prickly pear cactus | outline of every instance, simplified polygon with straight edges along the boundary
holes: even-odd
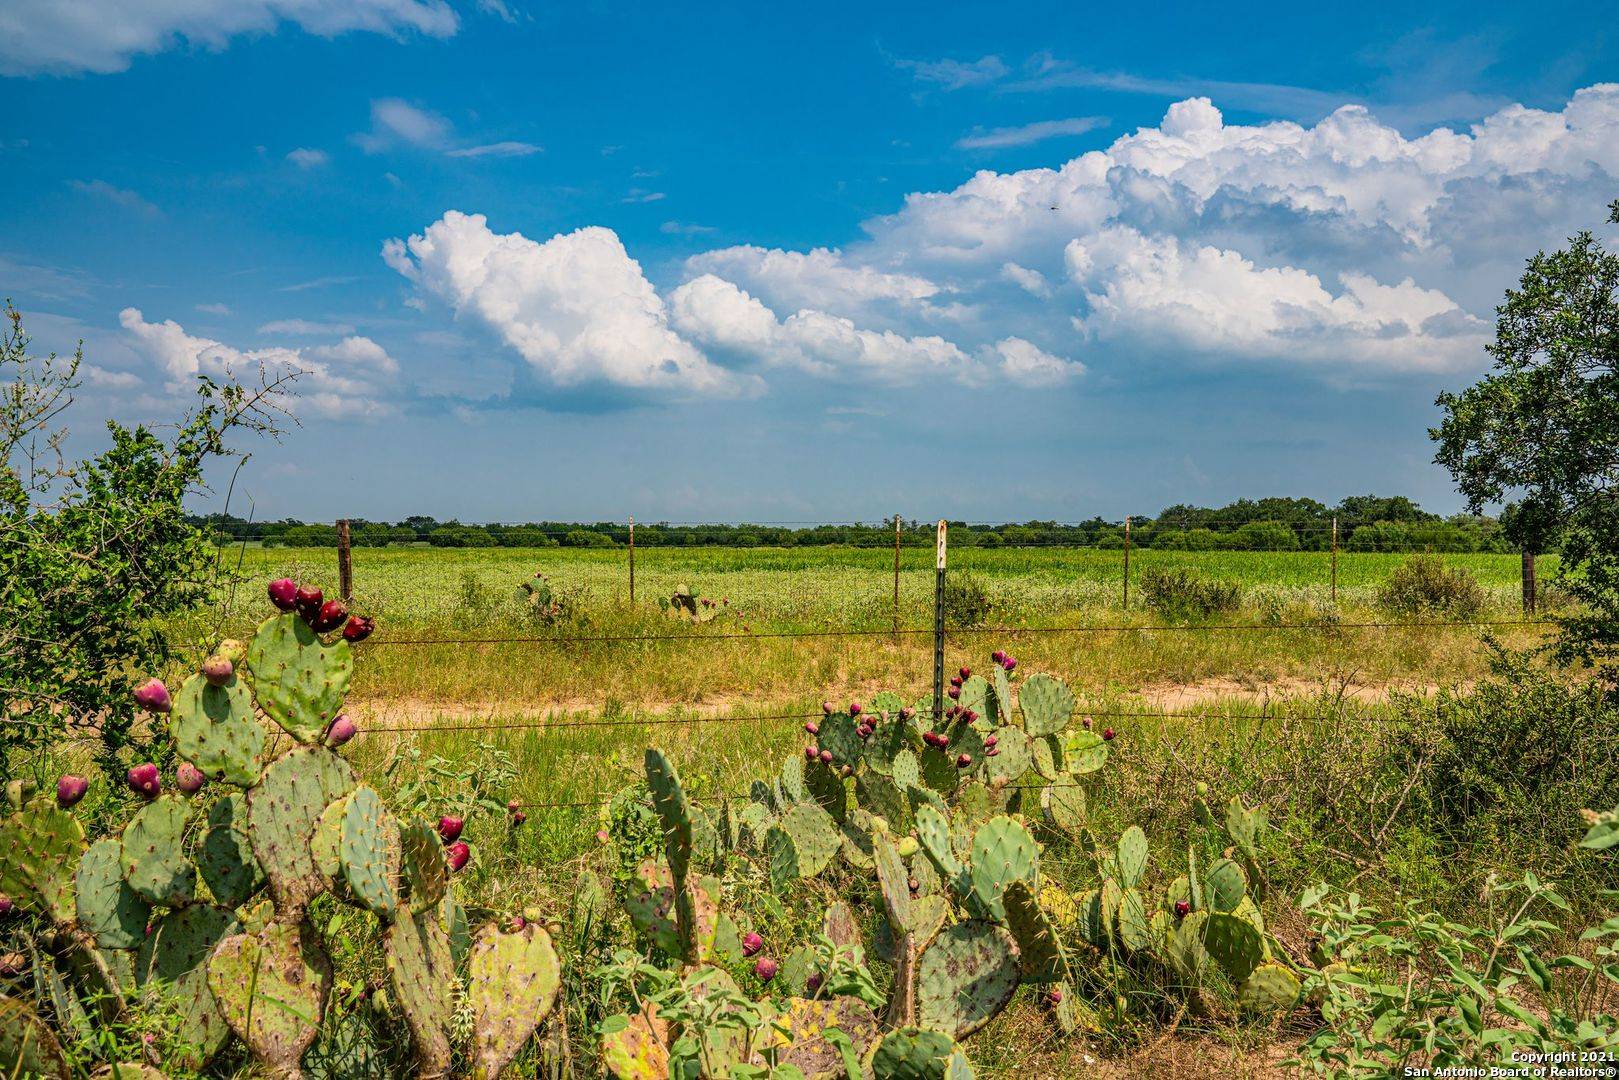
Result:
[[[838,1046],[826,1037],[826,1031],[835,1028],[846,1036],[856,1057],[861,1057],[877,1037],[878,1023],[871,1009],[854,998],[843,996],[830,999],[809,999],[798,997],[789,999],[785,1011],[772,1021],[766,1046],[777,1048],[776,1065],[794,1067],[808,1080],[833,1080],[846,1076],[842,1053]]]
[[[1131,826],[1121,835],[1115,858],[1119,882],[1122,889],[1132,888],[1139,883],[1146,869],[1148,854],[1148,841],[1143,831],[1138,826]]]
[[[1082,729],[1068,732],[1064,735],[1063,755],[1069,774],[1075,776],[1083,775],[1098,771],[1105,765],[1109,754],[1108,743],[1096,732]]]
[[[189,677],[174,696],[170,717],[170,731],[180,754],[210,778],[248,787],[257,782],[263,767],[263,757],[267,734],[255,715],[253,698],[244,682],[234,674],[224,686],[210,685],[200,673]]]
[[[649,747],[645,755],[645,771],[664,836],[666,856],[677,887],[685,878],[689,870],[692,847],[692,807],[686,796],[675,768],[661,751]]]
[[[1263,938],[1257,929],[1248,921],[1233,915],[1218,911],[1209,912],[1206,920],[1203,943],[1208,954],[1229,976],[1234,984],[1241,985],[1266,958],[1266,950]]]
[[[1021,823],[1001,814],[986,821],[974,834],[966,881],[969,889],[969,903],[978,913],[998,920],[1004,918],[1002,895],[1007,885],[1014,880],[1033,882],[1038,868],[1038,851],[1034,839]]]
[[[192,899],[195,891],[196,869],[186,857],[184,845],[185,826],[189,815],[189,802],[178,796],[164,795],[146,805],[132,818],[123,831],[121,851],[125,878],[131,888],[152,904],[165,907],[180,907]]]
[[[1241,867],[1231,859],[1221,859],[1211,866],[1206,876],[1205,891],[1209,906],[1216,912],[1229,912],[1234,911],[1244,898],[1247,890],[1247,878]]]
[[[37,1077],[43,1080],[70,1080],[72,1073],[57,1038],[48,1025],[24,1001],[0,996],[0,1073],[8,1077]]]
[[[1246,1010],[1264,1012],[1291,1008],[1296,1003],[1301,992],[1301,984],[1294,974],[1279,963],[1265,963],[1255,968],[1239,988],[1239,1002]]]
[[[915,816],[916,833],[923,851],[945,881],[955,881],[961,873],[962,867],[953,847],[948,819],[933,805],[929,804],[918,807]]]
[[[400,888],[401,843],[398,824],[374,789],[362,784],[347,799],[341,824],[338,851],[342,873],[351,893],[370,910],[386,920],[394,919]]]
[[[241,930],[234,915],[226,909],[205,904],[192,904],[166,915],[152,925],[151,932],[143,938],[134,966],[134,980],[143,987],[160,980],[169,999],[177,1005],[176,1034],[187,1049],[186,1060],[191,1067],[199,1067],[225,1047],[229,1034],[225,1016],[208,983],[207,964],[219,942]]]
[[[815,803],[802,803],[791,807],[766,834],[766,848],[770,858],[771,881],[779,893],[793,881],[816,876],[824,870],[840,849],[841,839],[835,821]]]
[[[493,1080],[526,1042],[553,1007],[560,986],[561,964],[547,932],[532,924],[517,932],[501,932],[493,923],[478,933],[469,957],[466,999],[473,1012],[474,1075],[485,1080]]]
[[[1076,784],[1061,779],[1041,790],[1041,806],[1046,824],[1064,833],[1077,837],[1086,826],[1088,821],[1087,802],[1084,789]]]
[[[602,1022],[600,1050],[603,1065],[609,1075],[619,1080],[666,1080],[670,1075],[668,1044],[670,1035],[668,1023],[659,1017],[656,1005],[646,1001],[642,1011],[632,1015],[619,1015],[608,1018]]]
[[[675,919],[675,891],[667,864],[649,857],[638,865],[632,880],[626,887],[624,907],[636,929],[660,950],[672,956],[681,954],[681,939]]]
[[[241,907],[265,885],[265,874],[254,853],[248,833],[248,800],[244,792],[233,792],[216,802],[210,811],[208,825],[197,855],[197,868],[214,897],[222,904],[232,908]]]
[[[450,1052],[446,1027],[452,1010],[451,991],[456,980],[448,933],[434,912],[402,918],[388,927],[384,935],[384,948],[391,986],[409,1027],[416,1056],[417,1075],[428,1078],[443,1076],[449,1068]]]
[[[1023,681],[1019,690],[1019,701],[1027,734],[1033,737],[1052,735],[1062,731],[1067,725],[1074,709],[1075,701],[1073,694],[1063,682],[1047,674],[1037,673]]]
[[[871,1058],[871,1070],[875,1080],[946,1080],[951,1060],[957,1053],[956,1045],[950,1036],[940,1031],[903,1028],[888,1033],[875,1048]]]
[[[301,908],[326,888],[328,879],[315,864],[310,843],[316,825],[328,805],[354,791],[356,781],[351,767],[337,754],[319,747],[295,747],[270,764],[258,785],[248,792],[248,819],[253,850],[267,877],[279,911],[286,912]]]
[[[1003,927],[985,920],[967,920],[942,930],[920,955],[917,984],[920,1025],[961,1039],[982,1027],[1008,1003],[1017,987],[1019,976],[1019,956],[1015,941]]]
[[[349,643],[341,638],[329,645],[323,642],[302,618],[293,612],[269,618],[260,625],[248,648],[246,659],[258,705],[299,743],[319,744],[330,721],[337,715],[346,697],[352,672],[352,652]]]
[[[1022,981],[1032,983],[1067,983],[1072,977],[1067,956],[1056,927],[1042,907],[1029,882],[1014,879],[1006,888],[1002,896],[1007,926],[1018,946]]]
[[[431,826],[421,821],[414,821],[401,826],[400,833],[403,872],[410,889],[410,906],[412,911],[420,912],[432,909],[444,899],[448,883],[448,874],[441,840]]]
[[[122,845],[117,838],[105,838],[91,845],[81,859],[76,876],[76,900],[79,925],[95,936],[99,948],[115,950],[136,948],[144,939],[152,911],[150,904],[125,881],[123,872]]]
[[[22,909],[42,913],[58,923],[71,921],[75,913],[73,875],[86,846],[83,830],[73,815],[52,805],[37,801],[0,821],[0,893],[7,895]]]
[[[207,982],[230,1028],[273,1075],[299,1077],[299,1061],[317,1036],[331,981],[331,967],[323,950],[305,938],[300,923],[279,918],[257,934],[234,934],[219,943],[207,965]]]

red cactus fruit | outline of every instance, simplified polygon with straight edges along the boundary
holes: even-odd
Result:
[[[520,826],[526,822],[527,814],[521,810],[517,810],[512,813],[511,822],[513,826]]]
[[[288,577],[271,581],[268,585],[268,596],[273,605],[281,611],[290,611],[295,607],[298,590],[298,584]]]
[[[1015,658],[1007,656],[1002,665],[1005,671],[1009,673],[1015,670],[1017,663]]]
[[[438,820],[438,831],[444,843],[449,844],[458,840],[464,828],[464,819],[458,816],[444,815]]]
[[[812,973],[806,980],[806,989],[809,994],[814,995],[820,988],[823,982],[823,976],[819,973]]]
[[[849,704],[848,712],[851,717],[857,717],[861,715],[862,711],[862,707],[860,703],[856,701]]]
[[[1177,917],[1183,918],[1189,914],[1191,910],[1191,904],[1187,899],[1177,900],[1174,906],[1174,910]]]
[[[1046,995],[1046,1000],[1049,1006],[1054,1007],[1060,1005],[1063,1000],[1063,994],[1061,990],[1054,988]]]
[[[222,687],[228,684],[234,676],[234,665],[230,658],[216,654],[205,659],[201,666],[201,673],[209,685],[217,687]]]
[[[997,665],[1003,664],[1006,658],[1006,653],[1002,650],[995,650],[991,655],[992,661]]]
[[[914,707],[908,706],[900,708],[899,717],[902,721],[909,721],[915,717],[916,711]]]
[[[959,687],[952,686],[947,691],[947,695],[953,700],[959,699],[961,692]]]
[[[176,770],[176,786],[183,793],[188,795],[194,794],[203,787],[207,779],[204,773],[190,762],[181,762]]]
[[[1102,733],[1102,737],[1104,741],[1112,741],[1116,736],[1115,730],[1110,727],[1104,729]]]
[[[318,615],[323,603],[323,594],[321,589],[315,586],[298,586],[295,597],[295,605],[300,614],[308,621],[313,621]]]
[[[777,960],[767,957],[761,957],[754,966],[754,973],[760,979],[767,982],[774,978],[778,970]]]
[[[763,938],[757,933],[751,931],[744,935],[741,941],[743,956],[751,957],[759,953],[764,947]]]
[[[452,872],[459,872],[466,864],[470,857],[470,848],[464,841],[457,841],[446,847],[446,853],[448,864]]]
[[[830,765],[834,759],[833,753],[827,749],[822,749],[819,754],[819,758],[822,763]]]
[[[984,738],[983,742],[986,749],[993,749],[998,743],[998,736],[991,734]]]
[[[340,746],[351,740],[357,733],[357,727],[353,721],[344,714],[339,714],[331,723],[328,728],[326,738],[328,745],[335,747]]]
[[[147,762],[131,767],[125,775],[130,788],[147,799],[155,798],[161,791],[160,772],[154,763]]]
[[[354,643],[362,642],[375,631],[375,621],[370,617],[355,615],[349,618],[343,628],[343,635],[344,639]]]
[[[964,666],[959,669],[959,677],[964,680],[965,680],[971,677],[971,668]]]
[[[134,690],[133,695],[137,705],[148,712],[161,713],[168,713],[172,706],[172,699],[168,690],[162,681],[156,678],[151,678]]]
[[[349,613],[346,605],[338,600],[330,600],[321,605],[317,614],[309,620],[312,628],[317,632],[324,633],[334,630],[343,625],[348,618]]]
[[[820,751],[818,746],[812,744],[806,747],[805,752],[806,760],[815,760],[819,758]]]
[[[818,724],[813,721],[809,721],[804,724],[804,730],[809,734],[813,736],[818,736],[820,728]]]
[[[4,894],[0,894],[0,917],[5,917],[11,915],[15,909],[15,904],[9,896]]]
[[[56,794],[58,805],[64,809],[70,808],[78,803],[82,799],[88,788],[88,783],[85,778],[71,774],[65,774],[58,779]]]
[[[956,764],[959,769],[965,769],[970,767],[972,763],[972,758],[970,754],[964,752],[959,755],[956,760]]]

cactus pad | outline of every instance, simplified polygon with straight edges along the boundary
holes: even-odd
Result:
[[[979,1029],[997,1014],[1011,998],[1018,984],[1019,961],[1016,943],[1004,928],[984,920],[967,920],[941,931],[920,955],[917,989],[920,1021],[923,1026],[961,1038]]]
[[[789,1000],[785,1011],[771,1022],[769,1045],[778,1046],[777,1066],[793,1066],[808,1080],[845,1077],[842,1051],[826,1035],[827,1029],[836,1028],[850,1040],[855,1054],[859,1057],[875,1041],[878,1029],[877,1019],[870,1008],[854,998],[845,996],[826,1000],[814,1000],[798,997]]]
[[[21,908],[44,914],[58,922],[69,922],[74,916],[76,906],[73,893],[73,875],[85,848],[85,837],[81,826],[71,814],[54,806],[37,803],[12,814],[0,823],[0,892],[10,896]]]
[[[1022,682],[1019,692],[1019,701],[1027,734],[1035,737],[1056,734],[1066,727],[1073,712],[1075,701],[1074,696],[1065,683],[1047,674],[1037,673]]]
[[[908,832],[911,827],[911,808],[904,789],[895,777],[864,770],[856,778],[855,791],[860,805],[869,812],[885,819],[895,832]]]
[[[373,788],[361,784],[348,798],[342,822],[339,850],[342,872],[352,894],[373,912],[390,921],[395,915],[400,887],[401,844],[398,824]]]
[[[1215,912],[1232,912],[1246,895],[1247,879],[1240,865],[1229,859],[1220,859],[1209,868],[1205,884],[1205,894],[1209,905]]]
[[[166,794],[146,805],[132,818],[123,831],[121,856],[125,878],[131,888],[152,904],[169,907],[179,907],[193,899],[197,871],[185,855],[184,832],[189,812],[189,803],[181,797]]]
[[[610,1017],[602,1022],[600,1051],[604,1069],[616,1080],[669,1080],[670,1066],[667,1045],[670,1033],[668,1023],[658,1016],[655,1004],[646,1002],[643,1011],[632,1016],[621,1015]]]
[[[1003,895],[1007,926],[1018,946],[1023,981],[1034,983],[1067,983],[1072,977],[1068,961],[1056,928],[1040,904],[1028,882],[1017,879],[1008,885]]]
[[[81,859],[76,875],[76,906],[79,925],[93,935],[101,949],[134,949],[143,940],[152,909],[146,900],[129,887],[123,876],[121,846],[117,839],[107,838],[90,845]]]
[[[560,985],[561,965],[548,933],[536,925],[509,934],[490,924],[478,933],[469,956],[466,997],[473,1013],[474,1075],[493,1080],[522,1047],[552,1008]]]
[[[890,1031],[876,1047],[871,1059],[871,1067],[874,1080],[945,1080],[956,1048],[951,1036],[939,1031],[908,1028]]]
[[[383,940],[390,982],[411,1034],[418,1072],[421,1076],[438,1076],[446,1073],[449,1065],[449,1046],[446,1028],[452,1010],[451,991],[456,979],[448,932],[434,911],[399,919],[386,929]]]
[[[48,1025],[24,1002],[8,997],[0,997],[0,1073],[8,1077],[36,1077],[42,1080],[69,1080],[72,1073],[58,1041]]]
[[[1243,1008],[1253,1011],[1273,1011],[1289,1008],[1296,1003],[1301,991],[1300,982],[1285,966],[1275,963],[1265,963],[1256,968],[1239,987],[1239,1001]]]
[[[253,697],[244,682],[234,674],[224,686],[211,686],[199,673],[189,677],[174,696],[170,719],[170,730],[179,753],[209,777],[246,787],[256,782],[262,770],[267,733],[255,716]]]
[[[278,919],[257,934],[237,934],[220,941],[207,965],[207,982],[231,1030],[247,1044],[253,1055],[278,1075],[298,1076],[300,1059],[316,1038],[333,974],[324,951],[305,939],[298,923]]]
[[[908,886],[908,872],[892,841],[887,836],[876,836],[873,840],[876,867],[884,911],[889,924],[897,934],[903,934],[910,925],[911,897]]]
[[[448,873],[441,840],[433,828],[424,821],[413,821],[400,827],[400,836],[403,871],[410,888],[410,904],[412,911],[419,912],[430,910],[442,901],[448,885]]]
[[[675,922],[675,898],[671,875],[666,864],[654,858],[648,858],[640,863],[631,882],[627,886],[623,904],[635,928],[658,948],[669,955],[679,955],[681,948],[679,932]]]
[[[997,744],[993,757],[987,753],[983,759],[984,777],[992,783],[997,780],[1015,781],[1028,771],[1031,761],[1029,739],[1020,728],[1008,726],[996,730]]]
[[[1087,802],[1084,789],[1078,785],[1069,781],[1059,780],[1041,790],[1041,804],[1044,818],[1047,824],[1064,833],[1076,835],[1085,828],[1087,821]]]
[[[842,824],[848,819],[848,788],[844,781],[833,768],[818,761],[806,765],[796,756],[788,759],[800,764],[804,771],[804,787],[808,796],[832,817],[835,822]]]
[[[1100,770],[1106,763],[1109,753],[1108,743],[1095,731],[1081,730],[1067,733],[1064,737],[1064,759],[1069,773],[1075,776],[1084,775]]]
[[[351,645],[341,638],[329,645],[322,642],[305,621],[292,612],[268,618],[260,626],[248,647],[246,659],[257,704],[299,743],[316,744],[323,739],[327,726],[340,710],[348,690],[353,664]]]
[[[355,790],[355,778],[352,769],[339,755],[320,747],[295,747],[270,764],[259,784],[248,792],[248,818],[254,851],[266,875],[279,911],[301,908],[327,887],[327,879],[316,866],[309,846],[317,822],[329,804]]]
[[[792,880],[813,877],[822,872],[838,852],[841,845],[841,838],[831,817],[815,803],[802,803],[789,808],[767,834],[766,845],[770,860],[772,882],[781,890]]]
[[[962,868],[953,848],[949,821],[931,803],[918,806],[915,817],[916,833],[922,849],[944,880],[953,881],[960,875]]]
[[[832,752],[834,759],[833,766],[858,763],[864,754],[865,744],[857,732],[858,721],[845,712],[837,712],[824,716],[819,722],[819,732],[816,737],[820,748]]]
[[[661,824],[666,856],[677,886],[684,880],[689,870],[692,845],[692,807],[683,789],[677,772],[661,751],[650,748],[645,753],[645,770],[648,784],[652,793],[653,803]]]
[[[981,915],[1005,918],[1001,897],[1007,885],[1014,880],[1033,881],[1037,870],[1038,854],[1034,839],[1020,822],[1004,815],[989,819],[977,829],[972,842],[968,879],[973,905]]]
[[[343,824],[351,796],[344,796],[328,805],[317,820],[310,841],[310,853],[314,864],[324,879],[334,886],[342,883],[342,860],[341,849]]]
[[[1148,853],[1148,843],[1144,832],[1137,826],[1131,826],[1121,836],[1116,852],[1116,861],[1121,888],[1130,888],[1139,883],[1146,869]]]
[[[1132,953],[1146,952],[1150,948],[1154,940],[1146,901],[1139,891],[1134,887],[1123,890],[1120,896],[1117,918],[1118,937],[1125,949]]]
[[[209,985],[208,960],[220,942],[241,930],[235,917],[226,909],[205,904],[191,904],[159,919],[143,940],[134,967],[135,981],[143,986],[155,979],[167,983],[168,993],[177,1004],[179,1015],[175,1033],[183,1044],[192,1049],[190,1065],[199,1066],[222,1049],[230,1037],[225,1016]]]
[[[1216,911],[1208,914],[1204,934],[1204,947],[1210,956],[1228,975],[1233,983],[1240,986],[1265,959],[1265,948],[1262,936],[1248,921],[1227,913]]]
[[[197,855],[198,870],[216,900],[228,908],[240,907],[255,895],[265,884],[264,873],[255,856],[247,831],[248,803],[245,793],[233,792],[215,803],[209,812],[208,826]]]

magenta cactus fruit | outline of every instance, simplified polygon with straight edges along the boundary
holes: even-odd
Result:
[[[1055,1007],[1061,1004],[1063,1000],[1063,994],[1061,990],[1057,988],[1053,988],[1046,996],[1046,1001],[1051,1007]]]
[[[161,790],[160,772],[154,763],[148,762],[131,767],[125,777],[132,790],[148,799],[156,798]]]
[[[968,723],[972,723],[978,720],[979,717],[975,710],[967,709],[962,714]]]
[[[822,749],[819,754],[819,758],[822,763],[830,765],[834,759],[833,753],[827,749]]]
[[[956,758],[956,764],[959,769],[965,769],[970,767],[972,763],[972,758],[970,754],[963,752]]]
[[[56,790],[56,796],[59,807],[66,809],[70,808],[78,803],[86,793],[88,786],[87,780],[83,777],[71,774],[65,774],[59,778]]]
[[[741,941],[743,956],[752,957],[759,953],[764,947],[763,938],[756,932],[750,931],[742,937]]]
[[[527,921],[523,915],[514,915],[510,922],[510,930],[515,933],[523,931],[527,925]]]
[[[452,872],[458,872],[464,868],[470,857],[470,848],[464,841],[457,841],[446,847],[446,855],[449,866]]]
[[[1191,912],[1191,903],[1187,899],[1177,900],[1174,906],[1174,910],[1177,917],[1183,918]]]
[[[309,620],[312,628],[320,633],[325,633],[338,628],[344,624],[348,617],[348,611],[347,606],[338,600],[325,601],[320,607],[318,613]]]
[[[508,812],[515,813],[521,810],[522,804],[516,799],[511,799],[506,805]]]
[[[986,749],[992,749],[998,744],[998,736],[991,734],[984,738],[983,743]]]
[[[991,655],[992,660],[996,665],[1000,665],[1004,663],[1007,654],[1002,650],[995,650]]]
[[[194,765],[189,762],[183,762],[176,768],[176,786],[184,794],[194,794],[203,787],[207,779],[204,773]]]
[[[806,989],[809,994],[814,995],[820,988],[823,983],[823,976],[819,973],[813,973],[806,979]]]
[[[321,589],[315,586],[298,586],[295,597],[295,605],[300,614],[308,621],[313,621],[318,615],[323,602],[323,594]]]
[[[863,710],[861,705],[858,701],[850,703],[848,712],[851,717],[856,717],[860,716]]]
[[[168,713],[172,706],[172,698],[165,684],[157,678],[151,678],[137,687],[133,693],[134,699],[141,708],[149,712],[160,713]]]
[[[1090,730],[1092,727],[1092,719],[1089,717],[1085,717],[1080,721],[1084,730]]]
[[[964,680],[965,680],[971,677],[971,669],[967,666],[962,666],[959,670],[959,677]]]
[[[230,682],[234,675],[234,665],[231,659],[222,655],[214,654],[205,659],[201,667],[201,672],[204,678],[210,685],[218,687],[224,686]]]
[[[836,706],[831,701],[824,701],[822,707],[824,715],[832,715],[836,710]]]
[[[513,826],[520,826],[526,822],[526,813],[520,809],[512,813],[511,822]]]
[[[343,639],[356,643],[363,641],[375,631],[375,621],[370,617],[355,615],[349,617],[343,629]]]
[[[1005,671],[1009,673],[1016,669],[1017,663],[1015,658],[1008,656],[1004,661],[1002,666]]]
[[[1103,730],[1102,737],[1104,741],[1111,741],[1117,736],[1113,728],[1109,727]]]
[[[462,833],[464,826],[464,819],[458,816],[444,815],[438,820],[438,831],[444,843],[449,844],[458,840]]]
[[[339,714],[330,724],[327,731],[326,742],[333,747],[340,746],[351,740],[357,733],[357,728],[353,721],[344,714]]]
[[[605,829],[597,830],[596,837],[597,841],[604,844],[610,841],[610,833]]]
[[[815,760],[819,758],[820,751],[818,746],[812,744],[806,747],[805,752],[806,760]]]
[[[281,611],[291,611],[296,605],[299,588],[296,582],[289,578],[283,578],[271,581],[268,586],[268,596],[273,605]]]
[[[899,709],[899,718],[903,721],[909,721],[914,718],[916,711],[914,707],[906,706]]]
[[[15,909],[15,904],[9,896],[4,894],[0,894],[0,917],[5,917],[11,915]]]
[[[761,957],[754,966],[754,973],[761,980],[767,982],[774,978],[778,970],[777,961],[769,957]]]
[[[818,724],[813,721],[809,721],[804,724],[804,730],[812,736],[818,736],[820,728]]]
[[[948,696],[953,700],[959,699],[961,692],[959,687],[951,686],[947,692]]]

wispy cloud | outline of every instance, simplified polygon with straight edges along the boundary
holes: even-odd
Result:
[[[692,223],[688,223],[671,220],[663,222],[660,226],[660,232],[670,235],[699,235],[712,233],[716,231],[716,227]]]
[[[954,59],[920,60],[896,58],[893,63],[900,69],[910,71],[917,81],[937,86],[948,91],[993,83],[1009,74],[1009,69],[997,55],[987,55],[975,61],[963,61]]]
[[[964,136],[956,141],[955,146],[960,149],[989,149],[1029,145],[1054,138],[1078,136],[1107,126],[1110,121],[1106,117],[1084,116],[1061,119],[1039,121],[1017,126],[996,128]]]
[[[286,154],[286,160],[303,169],[311,169],[326,165],[330,160],[329,154],[323,150],[312,148],[298,147]]]
[[[485,157],[500,158],[521,157],[541,152],[543,148],[536,144],[510,140],[446,150],[447,156],[458,158],[481,158]]]
[[[347,323],[314,321],[297,318],[270,321],[259,326],[258,331],[264,334],[312,336],[310,335],[335,336],[352,334],[356,328]]]
[[[633,188],[620,201],[627,204],[642,204],[660,201],[666,198],[666,193],[657,191],[647,191]]]
[[[223,303],[201,303],[194,306],[196,310],[203,313],[221,316],[227,316],[231,314],[231,308],[227,305]]]
[[[134,191],[117,187],[103,180],[98,179],[88,181],[75,179],[69,181],[69,186],[75,190],[101,200],[136,212],[144,216],[155,217],[161,215],[161,209]]]
[[[352,141],[368,154],[375,154],[402,147],[412,147],[433,151],[452,158],[468,159],[520,157],[540,152],[543,148],[536,144],[514,140],[506,140],[483,143],[466,143],[457,137],[454,124],[442,115],[398,98],[382,98],[371,102],[371,129],[352,136]]]
[[[326,276],[286,286],[280,287],[278,291],[283,292],[297,292],[348,284],[358,280],[355,276]]]

